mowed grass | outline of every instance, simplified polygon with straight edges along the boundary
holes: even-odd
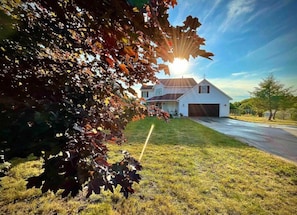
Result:
[[[128,214],[222,214],[295,214],[297,210],[297,166],[286,162],[271,155],[241,143],[231,138],[216,132],[186,118],[172,119],[169,123],[153,118],[147,118],[143,120],[130,123],[125,132],[129,141],[122,146],[110,145],[110,160],[118,160],[122,155],[118,152],[122,149],[128,150],[135,158],[139,157],[151,124],[156,124],[141,161],[143,168],[141,172],[142,179],[139,184],[134,185],[135,193],[126,200],[117,190],[114,194],[105,192],[101,195],[93,195],[88,199],[84,199],[85,191],[75,198],[61,199],[60,194],[55,195],[49,192],[42,195],[39,189],[25,189],[25,178],[38,173],[41,164],[39,160],[33,160],[24,163],[20,162],[12,168],[8,177],[4,177],[1,181],[0,196],[0,214]]]
[[[259,117],[251,115],[243,115],[237,116],[231,115],[230,118],[238,120],[246,121],[251,122],[262,123],[276,125],[297,125],[297,121],[291,120],[284,120],[280,119],[270,120],[269,122],[268,118],[264,117]]]

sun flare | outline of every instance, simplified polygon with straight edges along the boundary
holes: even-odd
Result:
[[[171,62],[169,65],[170,74],[174,76],[177,76],[182,75],[186,73],[189,67],[189,61],[188,61],[185,59],[175,58],[172,64]]]

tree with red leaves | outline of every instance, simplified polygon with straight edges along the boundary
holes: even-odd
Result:
[[[162,70],[169,75],[169,69],[165,62],[172,62],[175,57],[185,58],[202,56],[209,59],[213,54],[200,49],[205,40],[197,35],[197,29],[200,25],[198,19],[188,16],[183,26],[171,26],[168,20],[168,8],[177,4],[175,0],[29,0],[22,1],[3,1],[0,12],[2,19],[0,29],[6,33],[1,33],[0,50],[0,148],[7,160],[16,157],[25,157],[32,153],[37,156],[42,156],[44,160],[44,172],[38,176],[29,178],[27,187],[40,187],[43,191],[64,189],[62,196],[75,195],[85,186],[89,186],[87,196],[93,193],[99,194],[102,188],[113,191],[116,186],[121,186],[121,191],[125,197],[134,192],[132,186],[134,182],[139,183],[141,166],[138,161],[125,152],[122,161],[110,164],[107,158],[107,142],[114,142],[119,144],[124,141],[123,130],[129,121],[144,114],[146,110],[137,99],[131,99],[131,95],[137,95],[132,87],[136,84],[156,81],[155,73]]]

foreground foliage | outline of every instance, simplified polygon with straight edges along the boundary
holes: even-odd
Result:
[[[39,175],[28,179],[28,187],[40,187],[42,192],[63,190],[62,197],[77,195],[84,186],[88,186],[87,197],[93,192],[97,194],[101,192],[100,187],[112,191],[119,185],[125,197],[134,192],[132,184],[141,180],[137,172],[142,169],[140,163],[126,153],[123,158],[113,164],[108,162],[107,151],[107,142],[121,144],[125,139],[122,130],[135,117],[141,117],[145,111],[138,100],[131,98],[136,95],[132,85],[156,80],[155,72],[163,71],[169,75],[168,67],[164,63],[173,61],[175,57],[189,58],[201,56],[209,59],[212,55],[199,47],[204,44],[204,39],[197,35],[197,28],[201,25],[197,18],[188,17],[182,26],[171,26],[168,20],[168,8],[176,4],[175,0],[128,1],[124,0],[21,0],[10,1],[2,0],[0,7],[1,22],[0,27],[0,136],[0,152],[4,153],[6,161],[16,157],[26,157],[32,153],[43,158],[45,170]]]
[[[144,167],[141,182],[135,186],[136,194],[126,199],[118,193],[112,194],[105,192],[101,195],[91,195],[89,199],[85,200],[86,189],[74,198],[62,199],[50,192],[43,194],[37,189],[25,189],[25,179],[31,175],[36,174],[40,171],[41,161],[21,162],[10,171],[9,177],[5,177],[1,180],[0,213],[39,214],[133,214],[231,214],[294,214],[297,209],[297,166],[285,162],[273,156],[241,143],[231,138],[218,133],[187,119],[172,119],[169,124],[151,117],[144,120],[130,123],[125,132],[130,141],[124,146],[133,154],[140,155],[147,134],[152,123],[156,124],[142,161]],[[114,145],[110,147],[112,157],[116,160],[121,156],[119,152],[121,146]]]

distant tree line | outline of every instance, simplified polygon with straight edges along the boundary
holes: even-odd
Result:
[[[230,104],[230,110],[231,114],[240,115],[249,114],[261,117],[267,116],[269,120],[273,120],[277,118],[282,119],[286,119],[297,120],[297,96],[295,96],[292,87],[287,88],[282,84],[274,78],[276,77],[271,74],[261,81],[259,84],[251,93],[251,98],[236,102]]]

